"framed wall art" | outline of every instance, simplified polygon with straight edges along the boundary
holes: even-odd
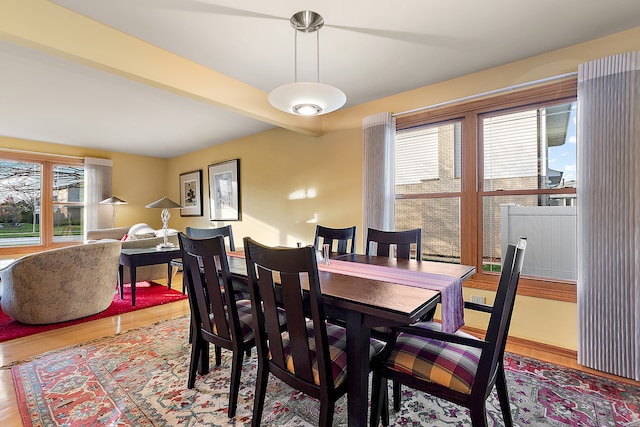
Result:
[[[182,207],[179,214],[183,217],[196,216],[203,216],[202,193],[202,169],[190,172],[180,174],[180,203]]]
[[[223,220],[240,220],[241,216],[240,201],[240,187],[239,164],[239,159],[235,159],[229,161],[208,165],[209,186],[210,220],[214,221]]]

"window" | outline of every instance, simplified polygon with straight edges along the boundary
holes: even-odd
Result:
[[[513,112],[490,113],[480,118],[483,153],[482,162],[482,212],[483,270],[498,271],[502,256],[509,242],[514,241],[521,235],[528,237],[528,254],[523,270],[524,275],[548,279],[577,280],[576,231],[576,173],[575,102],[570,102]]]
[[[396,136],[396,160],[395,181],[396,203],[395,208],[396,230],[405,230],[419,227],[423,229],[423,259],[460,263],[460,191],[461,187],[459,169],[460,161],[459,156],[460,150],[456,148],[460,140],[461,122],[456,122],[425,126],[399,131]]]
[[[82,160],[9,152],[0,152],[0,253],[15,253],[15,247],[29,247],[38,246],[46,248],[67,243],[81,241],[83,237],[84,191],[84,166]]]
[[[577,84],[575,79],[567,79],[557,83],[508,93],[497,96],[397,117],[396,152],[395,225],[398,230],[419,227],[423,228],[423,253],[426,259],[475,265],[477,272],[469,285],[492,289],[497,282],[503,253],[507,245],[522,235],[528,238],[527,254],[520,286],[521,293],[569,301],[575,299],[576,263],[576,148],[575,129]]]

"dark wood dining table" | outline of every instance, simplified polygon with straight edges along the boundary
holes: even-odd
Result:
[[[347,335],[347,368],[349,378],[347,394],[349,426],[367,426],[369,359],[362,354],[368,354],[371,331],[373,327],[414,323],[435,307],[440,300],[440,292],[424,288],[407,286],[396,283],[351,276],[324,271],[319,271],[319,275],[325,310],[329,317],[345,320]],[[473,266],[410,260],[399,260],[361,255],[335,256],[339,260],[387,266],[395,268],[428,273],[446,275],[464,279],[472,275],[475,270]],[[237,279],[246,281],[247,276],[245,259],[230,253],[229,264],[232,275]]]

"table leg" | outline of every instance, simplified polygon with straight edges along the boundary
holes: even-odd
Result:
[[[367,426],[369,360],[368,356],[369,352],[370,329],[364,325],[362,313],[348,311],[346,317],[347,345],[347,361],[348,383],[347,391],[348,413],[348,426],[359,426]]]
[[[136,265],[133,261],[130,266],[131,291],[132,299],[132,306],[135,306],[136,288]]]
[[[124,285],[123,281],[124,277],[124,265],[120,263],[118,273],[118,282],[120,297],[120,299],[123,299],[124,293]]]

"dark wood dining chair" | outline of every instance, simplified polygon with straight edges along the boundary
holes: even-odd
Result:
[[[421,228],[403,231],[385,231],[368,228],[367,233],[366,246],[365,251],[366,255],[384,256],[389,257],[393,246],[396,250],[395,257],[401,259],[411,259],[412,247],[415,254],[415,259],[422,260],[422,232]],[[372,248],[372,243],[377,244],[375,252]]]
[[[252,426],[260,426],[267,386],[267,381],[270,373],[292,387],[320,401],[319,426],[328,426],[332,424],[336,399],[346,393],[348,377],[346,366],[346,329],[326,322],[324,305],[320,287],[315,250],[313,246],[298,248],[273,248],[262,245],[246,237],[244,243],[250,292],[255,322],[258,364]],[[287,330],[281,333],[277,326],[279,293],[281,297],[281,306],[285,313],[287,322]],[[371,340],[369,356],[377,354],[384,345],[379,341]],[[308,291],[303,291],[308,285]]]
[[[191,389],[195,385],[196,371],[205,376],[209,370],[209,343],[215,344],[215,365],[221,365],[221,348],[232,350],[232,361],[228,416],[233,418],[236,410],[243,356],[245,352],[249,355],[251,348],[255,346],[255,337],[252,326],[253,320],[250,300],[239,300],[223,297],[233,293],[232,284],[223,236],[200,239],[189,237],[180,232],[179,242],[182,253],[183,274],[186,278],[191,316],[191,334],[192,348],[187,387]]]
[[[329,244],[330,251],[341,255],[350,253],[355,255],[357,238],[357,226],[355,226],[344,228],[331,228],[318,225],[316,227],[314,242],[314,247],[318,250],[322,250],[323,244]]]
[[[233,234],[232,227],[231,225],[224,226],[215,228],[203,228],[185,227],[185,234],[190,237],[199,238],[206,238],[218,236],[222,236],[226,238],[227,244],[230,251],[236,251],[235,246]]]
[[[494,386],[496,387],[505,426],[512,426],[512,421],[503,363],[504,352],[527,240],[521,237],[517,245],[508,245],[502,269],[494,304],[490,305],[465,302],[465,308],[490,313],[487,331],[483,340],[461,331],[451,334],[443,333],[438,322],[420,322],[413,325],[394,327],[396,333],[379,358],[373,362],[374,368],[372,398],[371,426],[377,426],[381,411],[380,402],[387,399],[387,378],[470,409],[471,420],[474,427],[483,427],[487,425],[485,403]],[[400,410],[400,396],[394,392],[394,408],[396,412]]]
[[[199,238],[207,238],[219,236],[225,237],[230,251],[235,251],[235,246],[231,224],[223,227],[211,228],[203,228],[185,227],[185,234],[190,237]],[[183,267],[181,259],[173,259],[170,264],[170,270],[174,267],[181,270]],[[182,292],[185,293],[186,289],[186,283],[183,275],[183,287]],[[173,271],[170,271],[169,276],[171,279]],[[248,300],[248,292],[244,295]]]

